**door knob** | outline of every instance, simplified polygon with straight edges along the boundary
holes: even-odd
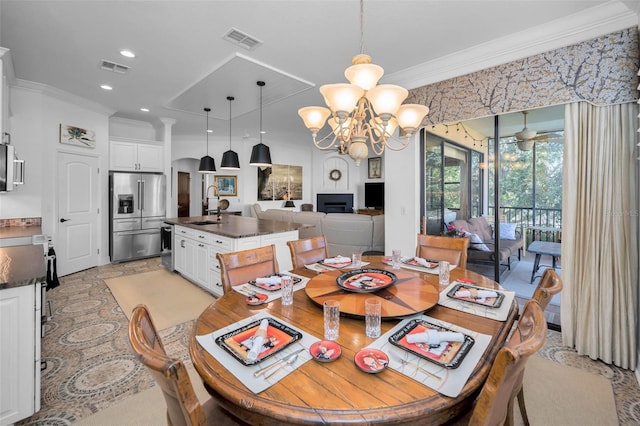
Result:
[[[61,218],[60,221],[60,223],[63,223],[70,220],[70,219]]]

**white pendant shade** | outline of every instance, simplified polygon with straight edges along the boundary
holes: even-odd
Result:
[[[331,112],[328,108],[316,106],[302,107],[298,111],[299,116],[302,118],[305,125],[308,129],[317,131],[323,127],[328,117],[330,116]]]
[[[352,120],[351,118],[347,118],[341,127],[340,125],[338,117],[333,117],[328,120],[328,123],[332,129],[333,133],[340,138],[347,141],[350,137],[350,133]]]
[[[350,83],[359,87],[366,91],[368,91],[375,87],[384,73],[384,69],[378,65],[367,63],[369,64],[361,64],[353,65],[346,69],[344,74]]]
[[[367,92],[366,97],[371,103],[376,114],[380,115],[385,114],[395,115],[403,101],[405,100],[408,95],[408,90],[399,86],[387,84],[385,85],[379,85]]]
[[[425,116],[429,113],[429,108],[423,105],[413,104],[405,104],[401,105],[396,115],[398,122],[399,126],[404,129],[418,129]]]
[[[330,109],[336,112],[343,112],[347,114],[351,113],[355,108],[359,99],[364,95],[364,90],[356,85],[343,83],[339,83],[337,84],[330,84],[321,86],[319,89]]]

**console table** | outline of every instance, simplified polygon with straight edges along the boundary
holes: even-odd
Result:
[[[384,214],[384,210],[366,209],[358,209],[357,212],[359,214],[374,216],[378,215],[382,215]]]

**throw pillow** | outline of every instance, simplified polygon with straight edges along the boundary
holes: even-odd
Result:
[[[515,233],[517,224],[513,223],[500,223],[500,237],[501,239],[510,240],[516,240],[516,235]]]
[[[492,251],[487,245],[483,243],[482,239],[476,234],[472,233],[467,233],[467,235],[470,239],[470,248],[475,249],[482,251]]]

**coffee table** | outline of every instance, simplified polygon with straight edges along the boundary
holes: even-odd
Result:
[[[540,266],[540,261],[541,255],[548,255],[552,257],[552,266],[555,270],[557,267],[557,258],[561,256],[561,243],[537,241],[533,241],[529,246],[528,251],[535,254],[534,266],[532,271],[530,283],[534,283],[533,282],[535,278],[535,274],[538,270]]]

